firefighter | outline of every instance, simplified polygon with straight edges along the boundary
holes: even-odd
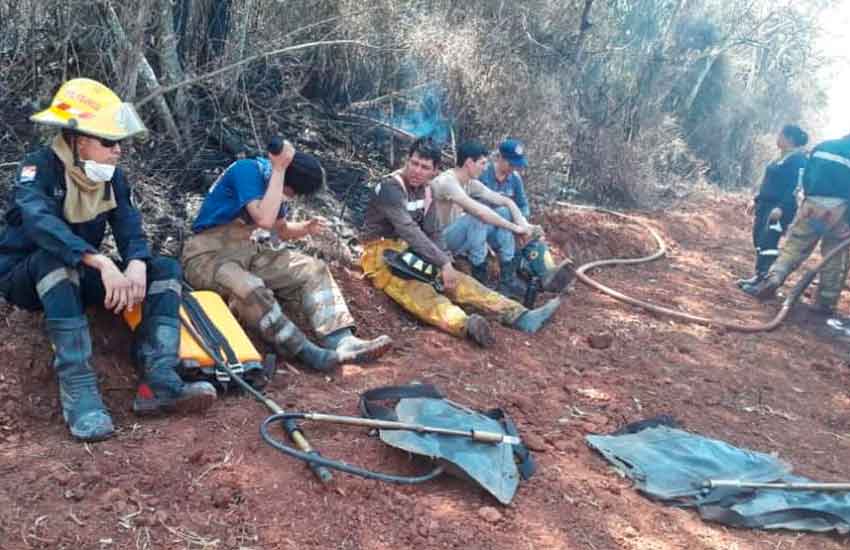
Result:
[[[785,125],[776,139],[780,156],[766,167],[761,185],[748,210],[754,217],[752,234],[756,255],[755,272],[751,278],[738,280],[739,287],[746,291],[763,279],[779,255],[779,242],[795,217],[797,210],[796,190],[803,174],[807,159],[806,153],[801,149],[808,143],[808,135],[796,125]]]
[[[429,182],[437,173],[441,153],[429,138],[420,138],[412,144],[404,168],[379,182],[375,187],[366,211],[361,237],[364,244],[361,266],[376,288],[381,289],[400,305],[421,320],[456,336],[465,336],[484,347],[492,345],[494,338],[488,321],[479,314],[468,315],[461,306],[498,317],[503,324],[528,333],[537,332],[557,309],[561,299],[555,298],[536,310],[528,310],[522,305],[488,288],[472,277],[460,272],[454,267],[451,256],[424,229],[427,217],[433,215],[434,200]],[[392,270],[385,257],[385,251],[412,252],[418,259],[411,265],[435,276],[434,285],[414,278],[404,278]],[[438,293],[437,287],[445,289]]]
[[[528,166],[523,144],[517,140],[509,138],[501,142],[495,157],[487,166],[479,178],[482,183],[492,190],[512,200],[526,218],[530,217],[530,210],[523,180],[519,172]],[[556,264],[547,246],[542,237],[533,238],[523,245],[514,258],[518,265],[518,272],[530,279],[534,277],[539,278],[543,290],[556,293],[564,291],[572,280],[574,271],[572,260],[566,259]],[[497,249],[499,245],[492,228],[488,236],[488,244]],[[494,210],[506,219],[511,219],[509,210],[504,207],[498,207]]]
[[[848,222],[848,202],[850,198],[850,134],[842,138],[822,142],[811,151],[803,176],[802,184],[805,197],[776,262],[772,266],[764,279],[747,290],[749,294],[762,299],[771,297],[793,271],[807,259],[819,241],[822,255],[826,254],[842,241],[850,237],[850,226]],[[822,269],[816,299],[817,309],[825,315],[831,315],[840,297],[848,269],[848,254],[846,250],[831,259]]]
[[[316,158],[297,152],[287,141],[277,155],[269,151],[268,156],[238,160],[228,167],[210,189],[192,226],[194,234],[185,244],[182,257],[186,279],[194,288],[214,290],[226,297],[239,317],[285,356],[294,357],[313,369],[327,372],[342,363],[360,363],[375,360],[389,349],[391,341],[385,334],[369,341],[354,337],[355,322],[338,286],[324,262],[284,246],[284,242],[327,231],[327,222],[319,216],[303,222],[287,222],[288,202],[296,196],[312,195],[324,184],[324,172]],[[300,308],[321,340],[318,345],[310,341],[282,310],[278,299]]]
[[[121,141],[146,130],[135,110],[104,85],[89,79],[72,79],[60,87],[49,108],[30,117],[33,122],[61,129],[49,145],[26,156],[18,170],[5,229],[0,237],[0,293],[10,302],[27,310],[44,310],[48,336],[54,351],[53,367],[57,375],[63,416],[73,436],[84,441],[102,440],[114,434],[113,422],[101,398],[91,361],[92,341],[85,312],[86,305],[100,303],[113,312],[140,307],[144,318],[136,332],[133,353],[142,376],[132,409],[140,415],[173,410],[205,410],[216,398],[215,388],[207,382],[184,383],[177,374],[180,323],[178,313],[181,296],[181,270],[176,259],[152,256],[139,212],[131,200],[131,190],[124,172],[116,166],[122,153]],[[120,264],[98,251],[109,224],[122,260]]]

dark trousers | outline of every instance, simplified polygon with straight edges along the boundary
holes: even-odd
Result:
[[[36,251],[18,264],[0,280],[0,293],[12,304],[27,310],[44,310],[46,319],[73,318],[83,316],[86,306],[94,304],[104,304],[105,292],[99,271],[83,265],[77,269],[69,268],[57,258],[43,251]],[[175,259],[164,257],[155,257],[147,261],[147,293],[142,306],[143,319],[159,316],[178,318],[182,273],[179,263]]]
[[[756,260],[755,271],[759,274],[766,274],[779,255],[779,243],[781,238],[788,230],[796,214],[797,209],[796,205],[784,205],[777,203],[759,202],[756,207],[752,235],[753,242],[756,252]],[[782,211],[781,219],[772,223],[769,218],[771,210],[779,207]]]

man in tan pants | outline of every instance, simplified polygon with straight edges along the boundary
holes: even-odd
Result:
[[[186,280],[195,288],[214,290],[224,295],[243,322],[258,332],[281,353],[295,357],[310,367],[324,371],[346,362],[363,362],[375,359],[387,351],[392,341],[384,335],[372,340],[363,340],[352,335],[355,322],[336,283],[324,262],[285,247],[283,242],[319,233],[328,227],[321,217],[298,223],[286,222],[287,200],[295,196],[312,194],[321,187],[324,177],[323,169],[313,157],[295,152],[287,142],[279,154],[269,154],[268,158],[243,159],[232,164],[211,188],[193,225],[194,234],[186,243],[182,258]],[[313,344],[286,316],[277,300],[300,308],[321,341],[321,346]]]

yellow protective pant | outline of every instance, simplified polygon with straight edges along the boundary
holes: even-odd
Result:
[[[376,288],[382,290],[407,311],[422,321],[457,336],[465,335],[467,315],[460,306],[466,306],[480,312],[497,316],[503,324],[511,326],[527,309],[519,303],[509,299],[486,287],[470,276],[461,273],[457,285],[454,289],[446,291],[448,297],[439,293],[431,285],[420,281],[401,278],[393,274],[383,258],[384,251],[389,249],[399,251],[404,251],[408,247],[404,241],[383,239],[365,244],[360,266]]]

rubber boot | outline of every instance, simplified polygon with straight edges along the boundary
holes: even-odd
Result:
[[[161,316],[152,316],[145,319],[137,329],[135,351],[136,360],[142,371],[140,383],[133,404],[133,411],[139,415],[152,415],[170,412],[200,412],[208,409],[217,398],[216,390],[211,383],[204,381],[186,383],[178,375],[175,369],[179,361],[180,319]]]
[[[551,317],[560,305],[560,298],[553,298],[541,307],[531,310],[525,312],[514,322],[512,326],[517,329],[527,333],[537,333]]]
[[[480,346],[486,348],[492,346],[495,342],[495,338],[492,332],[489,322],[483,317],[477,314],[472,314],[467,319],[464,329],[467,337]]]
[[[573,262],[569,259],[565,259],[547,271],[543,276],[541,281],[543,290],[547,292],[560,293],[564,291],[572,281],[575,275],[575,270]]]
[[[333,332],[324,338],[322,343],[324,347],[332,349],[337,353],[340,362],[347,363],[360,363],[372,361],[380,357],[390,348],[392,341],[388,336],[383,335],[371,340],[365,340],[355,337],[350,328],[344,328]]]
[[[518,279],[517,274],[518,263],[515,259],[508,262],[500,262],[499,285],[498,283],[497,292],[508,298],[522,302],[524,299],[526,291],[526,286]]]
[[[740,279],[736,281],[737,286],[743,289],[746,286],[751,286],[756,284],[760,282],[767,274],[756,272],[752,277],[744,279]]]
[[[770,272],[767,276],[757,283],[753,285],[749,285],[741,288],[744,292],[758,299],[763,300],[769,299],[774,297],[778,289],[782,284],[778,278]]]
[[[479,265],[471,265],[471,273],[472,277],[484,286],[488,286],[489,279],[488,266],[486,259]]]
[[[88,324],[85,317],[73,317],[71,318],[47,319],[47,329],[55,354],[53,365],[58,377],[61,406],[63,417],[73,437],[85,441],[99,441],[109,437],[115,432],[112,420],[102,400],[97,383],[96,375],[90,363],[92,348]]]
[[[322,348],[310,342],[301,330],[284,315],[272,292],[264,287],[259,287],[246,300],[234,300],[230,305],[240,319],[249,326],[258,330],[264,341],[270,343],[278,353],[285,357],[294,358],[310,368],[324,372],[331,371],[339,365],[340,361],[335,351]]]

